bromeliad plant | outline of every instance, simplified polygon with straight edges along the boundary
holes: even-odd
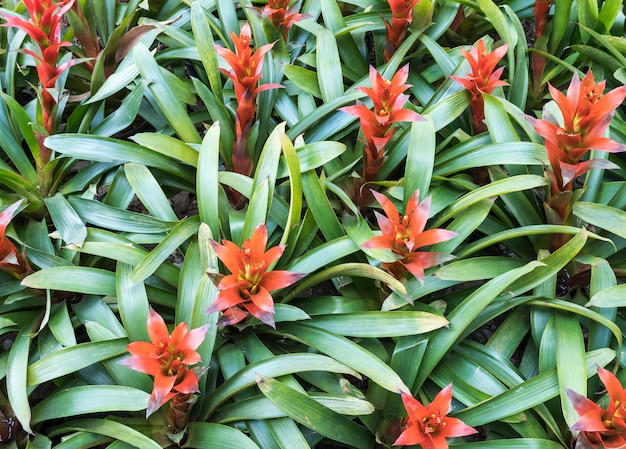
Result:
[[[12,448],[78,449],[90,447],[292,449],[482,448],[552,449],[623,444],[622,341],[623,333],[626,178],[620,151],[626,145],[623,20],[619,2],[569,2],[336,1],[103,2],[84,0],[68,9],[69,2],[4,2],[0,60],[0,352],[0,444]],[[54,94],[54,127],[45,131],[36,91]],[[45,88],[35,73],[42,60],[49,62],[55,89]],[[51,150],[42,185],[36,156],[40,144]],[[45,59],[36,37],[41,32],[56,49],[56,58]],[[533,7],[540,39],[529,45]],[[595,403],[604,383],[610,398]],[[61,33],[50,35],[46,13]],[[570,75],[592,69],[582,80]]]

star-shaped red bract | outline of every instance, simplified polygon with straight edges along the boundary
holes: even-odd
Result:
[[[361,246],[365,248],[378,249],[388,249],[398,256],[397,262],[381,264],[385,269],[398,278],[408,271],[423,284],[424,280],[424,270],[442,263],[454,257],[446,253],[418,251],[419,248],[449,240],[457,236],[456,232],[440,229],[425,230],[431,204],[431,196],[419,203],[419,190],[417,190],[408,201],[405,213],[402,217],[393,203],[387,197],[377,192],[371,191],[387,216],[374,212],[382,235],[371,238]]]
[[[274,317],[274,303],[271,291],[287,287],[301,279],[305,274],[279,270],[267,271],[281,256],[284,251],[284,246],[276,246],[265,251],[268,239],[266,226],[260,223],[253,232],[251,238],[245,240],[241,248],[231,241],[225,240],[220,244],[211,240],[212,246],[217,256],[224,264],[231,274],[221,278],[218,284],[219,294],[206,313],[211,313],[219,311],[225,311],[217,324],[224,325],[236,324],[251,314],[267,325],[275,328]]]
[[[15,213],[22,201],[21,200],[10,205],[0,212],[0,270],[7,271],[18,277],[30,272],[30,268],[26,260],[23,256],[5,234],[7,227],[11,221]]]
[[[398,70],[391,80],[384,79],[374,67],[370,66],[370,77],[371,87],[359,87],[358,89],[366,94],[373,101],[373,110],[362,104],[344,107],[339,110],[359,117],[361,127],[365,141],[363,177],[365,181],[374,180],[383,163],[384,157],[384,148],[393,135],[394,131],[393,124],[399,122],[406,122],[422,120],[421,116],[412,110],[402,109],[410,97],[402,93],[411,86],[407,84],[409,65],[405,66]]]
[[[583,157],[592,149],[609,152],[619,152],[626,151],[626,145],[603,136],[612,121],[616,109],[626,98],[626,86],[618,87],[602,95],[605,88],[605,81],[595,83],[592,71],[590,69],[582,81],[575,72],[565,95],[549,84],[549,90],[562,115],[562,122],[551,114],[548,109],[544,109],[543,120],[528,116],[529,120],[535,129],[545,140],[546,151],[552,168],[551,178],[553,194],[572,189],[572,180],[594,168],[612,168],[605,159],[595,159],[582,161]]]
[[[452,384],[450,384],[439,392],[431,403],[425,406],[407,393],[402,393],[402,400],[407,413],[406,427],[393,445],[421,445],[422,449],[449,449],[446,438],[465,436],[475,434],[477,430],[467,425],[458,419],[446,416],[450,408],[452,396]]]
[[[175,327],[170,337],[165,320],[151,307],[147,325],[150,342],[139,341],[131,342],[127,347],[132,356],[119,362],[133,369],[154,376],[154,386],[148,402],[147,417],[157,410],[164,404],[177,395],[194,393],[198,392],[198,378],[196,372],[189,367],[201,361],[201,357],[196,350],[204,340],[208,328],[208,324],[188,332],[186,323],[181,323]]]
[[[482,93],[491,94],[496,87],[501,86],[506,86],[509,84],[500,80],[504,67],[495,70],[496,66],[506,53],[508,48],[508,43],[489,53],[482,39],[477,42],[477,47],[472,47],[470,52],[460,48],[462,54],[470,64],[472,72],[467,74],[463,77],[452,76],[450,77],[456,81],[472,93],[472,97],[470,107],[472,111],[472,117],[474,128],[474,132],[478,133],[486,131],[484,123],[484,102],[482,98]]]
[[[589,399],[574,391],[567,389],[567,395],[581,418],[570,429],[580,431],[576,447],[580,449],[621,448],[626,447],[626,403],[626,392],[615,375],[602,367],[598,366],[598,374],[600,379],[605,386],[609,397],[607,408],[605,409]]]

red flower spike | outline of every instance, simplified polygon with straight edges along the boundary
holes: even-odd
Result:
[[[7,226],[11,221],[15,212],[23,201],[20,200],[4,209],[0,214],[0,270],[8,271],[19,277],[31,271],[31,270],[24,256],[20,253],[12,242],[7,238],[5,234]]]
[[[484,42],[480,39],[477,44],[477,47],[472,47],[469,53],[463,49],[459,50],[470,64],[472,71],[463,77],[452,76],[450,77],[456,81],[471,92],[472,96],[470,107],[472,111],[472,116],[474,131],[477,134],[486,131],[486,127],[484,123],[484,102],[482,98],[482,93],[491,94],[496,87],[501,86],[506,86],[509,84],[500,80],[504,67],[495,70],[496,66],[506,53],[508,48],[508,43],[491,52],[487,52]]]
[[[613,164],[603,159],[581,161],[590,149],[611,152],[619,152],[626,151],[626,146],[603,136],[613,118],[616,108],[626,99],[626,86],[619,87],[602,95],[606,82],[595,83],[591,69],[582,80],[575,73],[565,95],[549,84],[549,89],[562,114],[563,120],[562,124],[545,109],[542,119],[527,117],[535,129],[545,140],[546,149],[552,170],[551,176],[553,194],[572,189],[572,180],[594,168],[614,168]]]
[[[275,327],[274,318],[274,303],[270,291],[288,287],[306,275],[283,270],[265,271],[283,255],[284,246],[277,246],[265,251],[268,236],[265,224],[260,224],[255,229],[250,239],[246,240],[240,248],[231,241],[226,240],[221,244],[211,240],[212,246],[217,256],[224,264],[232,274],[222,277],[218,284],[219,294],[206,313],[224,311],[218,324],[223,325],[235,324],[243,320],[250,313],[268,326]]]
[[[465,436],[475,434],[477,430],[467,425],[458,419],[446,416],[450,408],[452,396],[452,383],[439,392],[433,401],[426,407],[408,393],[402,393],[402,400],[408,415],[405,428],[393,445],[421,445],[422,449],[449,449],[446,438]]]
[[[25,49],[21,50],[34,58],[37,72],[42,89],[40,100],[42,108],[43,124],[48,133],[52,133],[54,126],[53,112],[58,100],[47,90],[55,88],[55,84],[58,77],[72,66],[83,61],[77,60],[71,60],[61,65],[57,65],[60,48],[71,44],[61,41],[61,21],[66,12],[73,7],[74,0],[63,0],[58,2],[51,0],[23,0],[29,14],[29,20],[19,17],[0,13],[0,17],[7,21],[2,26],[19,28],[28,34],[36,45],[36,51]],[[42,154],[43,166],[47,161],[47,156]]]
[[[251,36],[250,26],[247,22],[242,28],[239,37],[231,31],[230,35],[235,47],[235,52],[225,48],[215,45],[216,52],[225,59],[232,70],[219,69],[232,80],[236,97],[238,104],[236,112],[236,134],[232,158],[232,167],[235,172],[249,176],[252,172],[252,162],[249,155],[248,146],[248,139],[256,110],[256,98],[259,93],[266,90],[284,87],[279,84],[266,84],[259,87],[258,82],[261,77],[264,55],[272,49],[274,43],[264,45],[254,52],[250,46]]]
[[[374,105],[372,110],[362,104],[344,107],[339,110],[359,117],[366,146],[364,150],[364,158],[363,179],[367,182],[375,179],[384,159],[384,149],[394,132],[392,125],[397,122],[418,121],[424,119],[418,114],[412,110],[401,109],[410,98],[402,93],[411,86],[407,84],[409,65],[404,65],[390,80],[386,80],[378,73],[374,67],[370,66],[370,80],[372,88],[364,87],[357,88],[369,96]]]
[[[397,49],[403,42],[408,28],[412,21],[413,7],[421,0],[388,0],[389,5],[392,13],[392,19],[391,23],[385,20],[385,24],[387,32],[386,43],[383,54],[385,62],[389,61]]]
[[[618,448],[626,447],[626,410],[625,405],[626,391],[613,373],[598,366],[598,374],[608,393],[609,399],[607,409],[603,408],[584,396],[567,388],[567,395],[581,418],[570,429],[580,431],[576,445],[577,449]]]
[[[171,399],[180,394],[198,393],[198,382],[197,371],[188,367],[201,361],[200,356],[196,350],[204,340],[209,324],[204,326],[188,331],[186,323],[181,323],[175,328],[170,336],[166,325],[162,317],[151,308],[148,319],[148,332],[151,342],[138,341],[128,344],[128,351],[133,355],[119,363],[141,372],[154,376],[154,387],[149,399],[147,411],[147,417],[153,413]]]
[[[291,0],[269,0],[263,10],[259,8],[255,8],[263,17],[267,17],[274,26],[281,31],[284,41],[287,42],[287,38],[289,31],[294,24],[309,17],[307,14],[303,14],[296,12],[299,8],[299,1],[292,4]]]
[[[431,204],[431,197],[427,197],[423,202],[419,203],[419,189],[414,193],[409,200],[405,214],[401,217],[394,204],[383,195],[372,190],[371,193],[382,207],[386,215],[375,213],[382,235],[371,238],[363,244],[363,248],[380,249],[389,249],[400,258],[395,262],[381,264],[385,269],[398,278],[408,271],[423,284],[424,280],[424,270],[442,263],[452,258],[449,254],[437,252],[424,252],[415,250],[423,247],[446,241],[458,236],[456,232],[440,229],[424,230],[427,222]]]

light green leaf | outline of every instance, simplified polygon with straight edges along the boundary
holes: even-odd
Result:
[[[161,449],[161,445],[134,429],[119,422],[106,419],[86,419],[67,422],[56,428],[49,436],[53,437],[71,431],[78,431],[89,432],[107,436],[115,440],[119,440],[129,444],[134,447],[144,449]]]
[[[155,217],[165,221],[176,222],[178,219],[169,201],[155,177],[146,166],[134,163],[129,163],[124,165],[124,172],[128,182],[139,199],[149,212]]]
[[[158,244],[156,248],[147,255],[134,269],[130,281],[131,283],[141,282],[154,273],[161,264],[181,245],[197,232],[200,223],[198,215],[195,215],[188,218],[181,220],[162,241]]]
[[[77,371],[98,362],[109,359],[113,357],[121,355],[127,352],[126,346],[128,342],[125,338],[107,341],[84,343],[79,344],[75,346],[60,349],[36,361],[29,366],[27,375],[28,386],[35,386]]]
[[[315,401],[306,395],[291,388],[277,380],[257,374],[257,383],[263,394],[277,407],[282,410],[290,417],[302,425],[311,429],[331,439],[355,447],[362,448],[373,447],[372,436],[368,430],[347,419]]]
[[[342,97],[344,92],[343,85],[343,77],[337,43],[332,32],[324,29],[317,32],[316,59],[318,72],[324,75],[318,78],[319,86],[324,102],[328,102]]]
[[[348,339],[327,331],[299,322],[301,323],[280,323],[277,328],[279,333],[284,336],[306,344],[332,357],[336,360],[341,361],[351,368],[366,376],[372,381],[392,392],[409,392],[408,388],[395,372],[391,368],[370,352]]]
[[[115,283],[115,276],[112,272],[97,268],[73,266],[58,266],[35,272],[22,280],[22,285],[33,288],[40,289],[59,290],[80,293],[98,295],[109,295],[113,296],[116,294]]]
[[[64,241],[69,244],[73,244],[79,247],[81,247],[87,236],[87,230],[85,225],[79,216],[66,199],[59,192],[55,195],[44,199],[52,220],[61,236]]]
[[[167,80],[163,74],[160,67],[144,44],[139,42],[133,49],[135,63],[143,79],[150,82],[147,88],[152,94],[159,107],[161,113],[166,117],[168,122],[183,141],[191,143],[200,143],[201,139],[193,123],[179,98],[175,96],[174,91],[168,79]]]
[[[185,441],[182,447],[185,448],[208,449],[230,449],[234,448],[243,449],[259,449],[259,447],[248,437],[240,431],[232,427],[214,423],[196,422],[191,422],[188,427]]]
[[[61,389],[37,404],[32,410],[33,414],[32,421],[34,423],[76,415],[117,411],[139,411],[147,408],[149,393],[137,389],[124,386],[102,385],[90,385]]]
[[[398,312],[392,311],[380,312],[368,312],[326,315],[315,315],[311,321],[307,321],[307,324],[324,329],[339,335],[364,338],[400,337],[400,336],[420,334],[432,331],[448,325],[448,321],[444,317],[426,312],[414,311]]]

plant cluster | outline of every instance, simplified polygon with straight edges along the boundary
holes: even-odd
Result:
[[[626,360],[623,355],[626,256],[626,5],[620,0],[3,0],[0,10],[0,331],[0,447],[66,449],[99,448],[378,449],[394,447],[480,449],[622,448],[626,443]]]

